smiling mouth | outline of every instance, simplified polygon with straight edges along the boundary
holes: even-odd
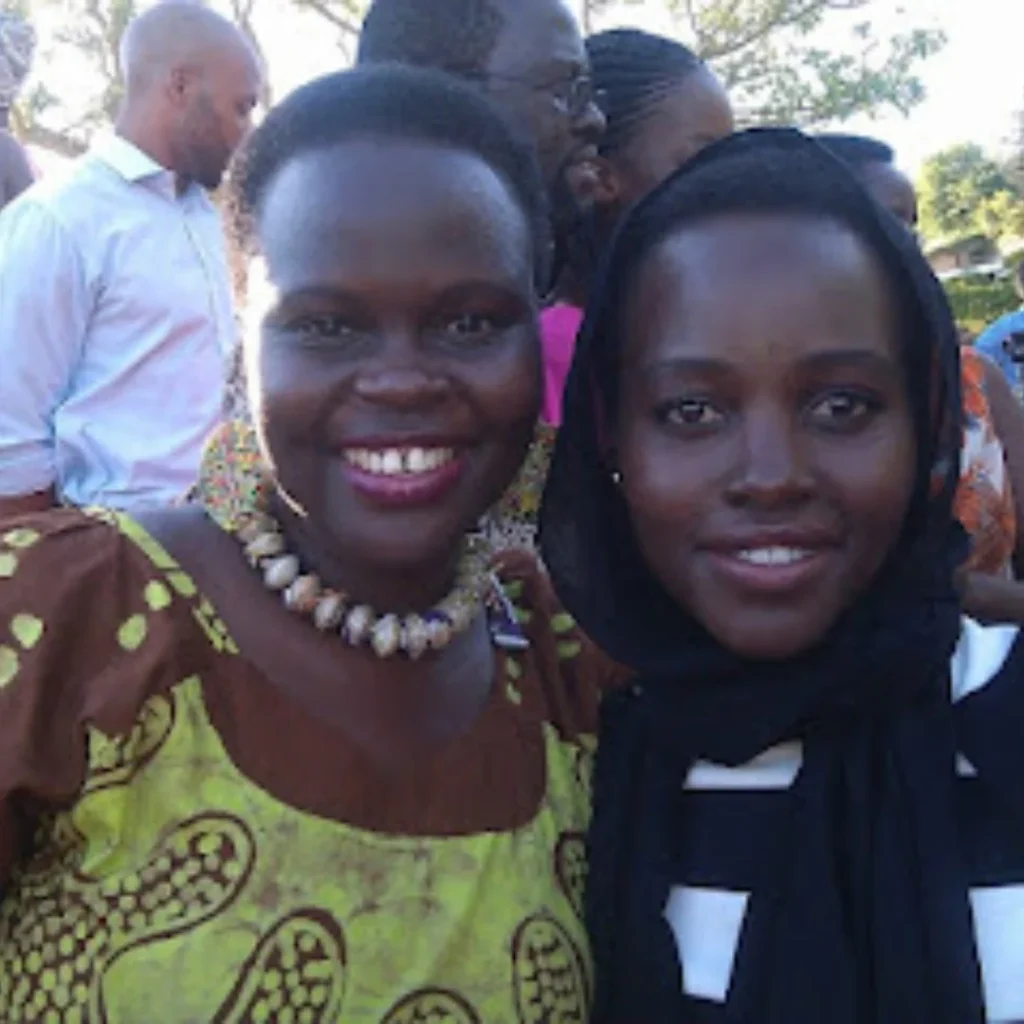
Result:
[[[344,470],[350,485],[364,500],[375,506],[386,508],[404,508],[429,506],[445,499],[458,484],[467,466],[467,450],[449,446],[405,443],[371,447],[353,446],[342,450]]]
[[[374,476],[387,477],[407,477],[434,473],[454,461],[456,457],[455,449],[448,447],[416,447],[373,449],[352,448],[344,452],[345,461],[352,467]]]
[[[734,557],[741,561],[757,566],[791,566],[814,557],[818,552],[808,549],[776,546],[740,550],[734,553]]]
[[[830,547],[806,547],[775,543],[756,546],[709,551],[716,573],[731,586],[752,598],[774,597],[780,599],[807,593],[822,580],[832,564]]]

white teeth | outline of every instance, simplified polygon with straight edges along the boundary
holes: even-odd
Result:
[[[349,464],[375,475],[393,476],[419,474],[434,471],[455,458],[455,450],[450,448],[437,448],[427,449],[419,447],[405,449],[395,448],[382,450],[350,449],[345,450],[345,457]]]
[[[790,565],[810,557],[813,553],[807,550],[783,547],[756,548],[737,552],[738,559],[757,565],[768,566],[781,566]]]

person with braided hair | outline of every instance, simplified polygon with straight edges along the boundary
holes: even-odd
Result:
[[[594,199],[606,226],[613,225],[624,212],[708,145],[734,132],[734,116],[727,93],[718,77],[695,53],[678,41],[634,29],[619,29],[592,35],[586,42],[588,54],[608,126],[599,148],[601,185]]]
[[[595,90],[605,116],[605,132],[600,142],[589,189],[590,206],[566,240],[567,266],[563,269],[553,301],[540,316],[544,363],[544,399],[535,442],[519,479],[492,517],[495,532],[510,544],[532,547],[536,529],[536,517],[561,415],[561,402],[582,317],[588,281],[619,217],[649,191],[710,143],[732,133],[734,125],[731,107],[719,80],[693,52],[676,41],[632,28],[601,33],[587,38],[586,47]]]
[[[10,110],[30,71],[36,43],[36,32],[27,21],[12,12],[0,11],[0,210],[32,184],[34,176],[26,151],[9,131]]]
[[[701,150],[734,131],[734,117],[727,94],[717,76],[693,51],[675,40],[635,29],[618,29],[595,34],[585,41],[595,84],[606,119],[606,129],[599,146],[596,185],[592,192],[593,210],[586,229],[571,245],[571,272],[562,282],[562,295],[567,301],[553,305],[541,318],[545,351],[545,421],[556,425],[560,420],[561,397],[582,315],[580,308],[591,271],[621,215]]]

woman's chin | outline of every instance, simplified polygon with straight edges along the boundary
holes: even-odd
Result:
[[[753,661],[783,661],[800,656],[818,645],[827,632],[827,627],[819,623],[789,622],[734,624],[724,626],[717,624],[706,624],[707,629],[721,645],[738,657]]]

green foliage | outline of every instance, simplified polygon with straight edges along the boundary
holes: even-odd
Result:
[[[974,234],[982,234],[994,240],[1024,235],[1024,198],[1001,167],[975,144],[961,144],[939,153],[928,160],[923,167],[918,183],[921,231],[924,237],[933,240],[965,237]]]
[[[122,94],[119,60],[119,43],[125,27],[141,7],[136,0],[36,0],[30,10],[40,33],[40,49],[36,57],[37,67],[61,66],[62,71],[72,67],[82,84],[73,96],[58,96],[47,84],[43,75],[21,100],[15,113],[15,127],[27,141],[67,156],[75,156],[86,148],[89,137],[98,129],[110,123],[116,113]]]
[[[870,11],[871,0],[667,0],[700,54],[710,61],[732,91],[748,122],[814,126],[847,119],[858,113],[874,114],[889,106],[906,114],[923,99],[923,87],[915,72],[921,61],[938,51],[945,43],[945,36],[936,30],[916,29],[885,40],[878,38],[867,18],[849,22],[845,45],[838,50],[826,50],[814,44],[815,33],[826,23],[838,30],[841,16]]]
[[[25,18],[29,17],[30,11],[30,6],[28,0],[0,0],[0,11],[15,14]]]
[[[988,324],[1019,306],[1020,300],[1011,281],[1007,279],[990,280],[983,277],[963,277],[945,282],[945,288],[958,324],[974,334],[979,333]]]
[[[942,47],[943,34],[923,28],[880,40],[867,19],[872,0],[644,0],[664,3],[678,19],[682,36],[713,64],[734,92],[747,121],[813,125],[892,107],[906,113],[923,98],[923,90],[915,72],[922,61]],[[69,156],[81,151],[89,135],[112,117],[120,98],[117,40],[129,16],[151,0],[33,0],[29,5],[42,33],[41,63],[80,68],[81,88],[71,98],[37,85],[21,104],[15,125],[27,140]],[[316,15],[335,36],[343,59],[351,57],[358,28],[369,0],[213,0],[215,6],[233,18],[261,52],[258,27],[262,13],[290,10]],[[600,29],[604,15],[625,10],[638,0],[569,0],[581,14],[588,32]],[[816,45],[815,32],[827,22],[833,28],[853,12],[864,16],[850,23],[845,45],[835,52]],[[0,0],[4,3],[28,3],[24,0]]]

